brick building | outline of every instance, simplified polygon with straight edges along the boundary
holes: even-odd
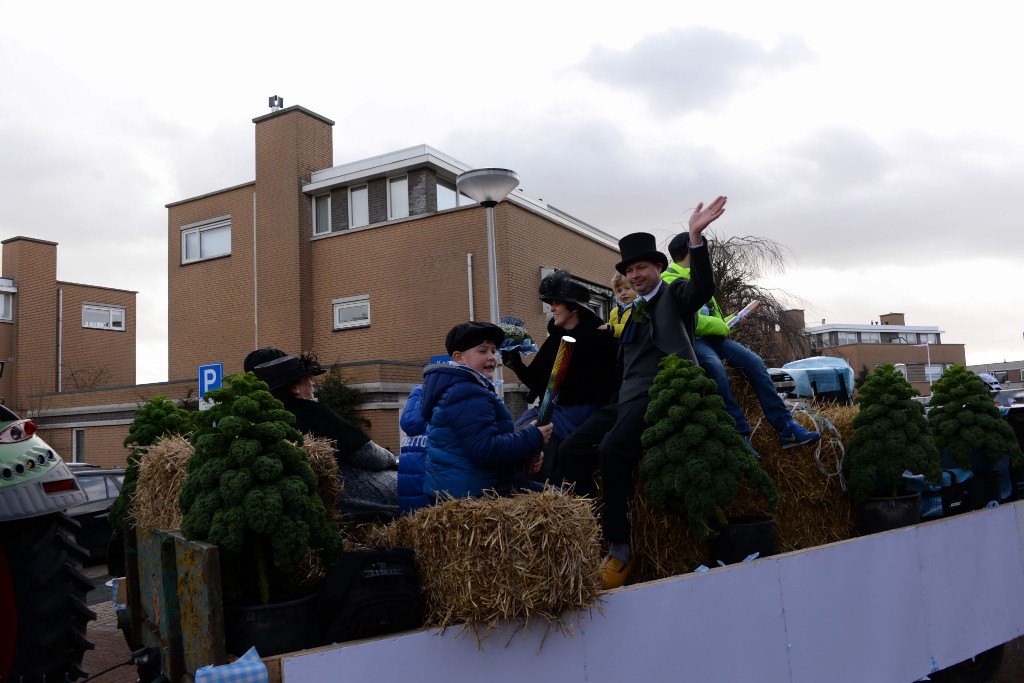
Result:
[[[471,167],[425,144],[333,167],[332,120],[295,105],[255,118],[256,180],[168,204],[168,367],[171,380],[195,378],[198,365],[220,361],[227,375],[241,370],[244,356],[256,347],[275,346],[291,353],[315,349],[324,365],[337,365],[364,396],[363,412],[373,425],[370,435],[384,446],[398,448],[398,412],[428,357],[444,353],[443,338],[452,324],[469,319],[488,320],[488,272],[485,210],[456,191],[455,176]],[[546,310],[536,296],[541,277],[555,267],[567,268],[595,293],[595,306],[604,314],[612,298],[608,283],[618,257],[616,239],[549,205],[516,191],[494,209],[500,314],[517,315],[541,341],[546,335]],[[518,409],[515,376],[508,372],[511,408]]]
[[[4,362],[0,393],[11,410],[36,420],[45,439],[68,460],[84,461],[89,453],[106,454],[113,463],[121,452],[126,424],[124,410],[110,410],[96,404],[97,396],[124,395],[116,401],[123,404],[136,392],[136,292],[57,280],[57,243],[23,236],[2,240],[2,276],[0,280],[0,357]]]
[[[901,369],[911,385],[923,395],[931,394],[930,385],[950,365],[966,365],[964,345],[942,342],[942,331],[936,326],[907,325],[904,313],[889,313],[880,316],[877,323],[861,324],[831,323],[804,327],[804,333],[809,338],[811,353],[845,358],[857,374],[865,367],[870,371],[880,364],[891,363]],[[795,311],[799,318],[803,317],[803,311]]]

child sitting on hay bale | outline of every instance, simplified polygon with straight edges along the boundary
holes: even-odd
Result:
[[[510,413],[494,390],[493,377],[497,361],[496,349],[504,338],[504,332],[496,325],[479,322],[467,322],[454,326],[446,336],[445,345],[454,363],[430,366],[425,370],[420,412],[427,424],[427,451],[423,492],[433,501],[439,494],[457,497],[478,496],[488,489],[507,495],[520,485],[529,487],[522,471],[550,438],[552,426],[529,425],[516,433]],[[538,460],[532,464],[535,472],[542,462]]]

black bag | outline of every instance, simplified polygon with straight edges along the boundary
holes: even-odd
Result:
[[[324,645],[372,637],[422,627],[424,604],[412,549],[403,547],[377,548],[343,551],[325,578],[318,607],[318,618]]]

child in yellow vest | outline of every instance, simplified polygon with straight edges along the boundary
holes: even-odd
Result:
[[[612,279],[611,284],[617,300],[617,305],[612,310],[609,317],[608,323],[599,329],[611,330],[616,338],[619,338],[632,311],[631,305],[636,297],[636,293],[632,288],[624,276],[616,272]]]

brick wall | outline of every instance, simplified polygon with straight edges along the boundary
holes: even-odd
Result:
[[[200,363],[225,362],[225,373],[240,369],[245,355],[254,348],[255,336],[253,266],[253,234],[252,225],[254,185],[250,184],[223,192],[168,206],[168,376],[171,380],[195,377]],[[226,215],[231,216],[231,255],[184,265],[181,261],[181,227]]]
[[[369,219],[370,224],[382,223],[388,221],[387,192],[387,180],[384,178],[372,179],[367,183],[367,187]]]
[[[132,385],[136,380],[136,339],[137,327],[136,292],[60,282],[58,286],[63,293],[63,332],[62,337],[61,388],[67,390]],[[84,327],[82,323],[82,308],[85,303],[122,307],[125,312],[125,326],[124,331]]]
[[[409,199],[409,212],[410,216],[436,212],[437,208],[436,181],[436,172],[432,169],[424,168],[410,171],[408,175]]]
[[[347,188],[331,192],[331,219],[332,231],[338,231],[347,229],[348,225],[348,195]]]
[[[24,412],[27,394],[55,390],[57,378],[57,300],[56,267],[57,243],[20,237],[3,241],[3,276],[13,279],[19,290],[13,298],[14,338],[4,373],[10,375],[10,393],[6,397],[8,405],[17,412]]]

